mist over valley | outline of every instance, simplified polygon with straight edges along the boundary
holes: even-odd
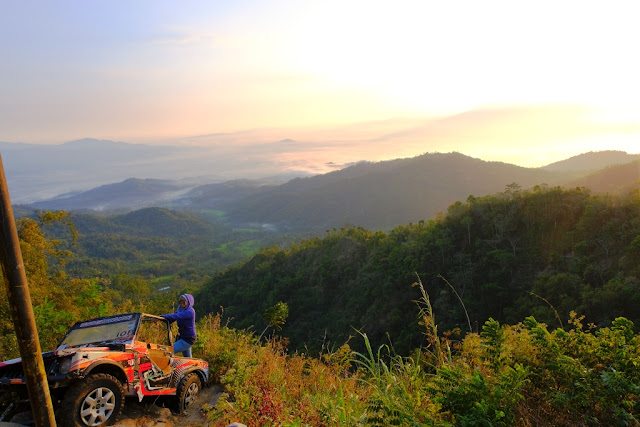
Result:
[[[266,227],[283,231],[320,231],[349,224],[372,229],[390,229],[398,225],[429,219],[457,201],[465,201],[469,195],[480,196],[500,192],[513,182],[525,190],[534,186],[588,186],[599,192],[619,192],[637,183],[639,155],[616,151],[589,152],[537,168],[527,168],[500,162],[490,162],[457,153],[426,153],[415,157],[374,162],[363,161],[350,165],[330,165],[335,171],[316,175],[268,160],[264,152],[242,156],[228,152],[218,155],[213,148],[138,145],[112,141],[82,140],[54,146],[0,143],[0,148],[13,202],[32,209],[94,213],[114,215],[150,207],[157,207],[194,212],[213,211],[223,212],[223,220],[238,227]],[[289,140],[275,144],[290,150],[298,144]]]

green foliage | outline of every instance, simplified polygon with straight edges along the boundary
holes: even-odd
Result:
[[[287,242],[292,238],[280,234],[254,229],[236,230],[207,214],[198,215],[191,213],[158,208],[148,208],[121,215],[106,217],[74,213],[67,216],[73,225],[74,235],[59,225],[47,228],[48,238],[60,242],[60,247],[74,252],[74,256],[68,260],[67,273],[75,277],[100,277],[110,280],[115,275],[126,275],[142,278],[153,283],[156,289],[170,287],[174,290],[190,287],[198,287],[209,279],[213,272],[254,254],[261,247],[271,244],[275,240]],[[51,216],[59,213],[45,213]]]
[[[443,217],[395,228],[389,234],[352,227],[327,232],[325,237],[308,239],[284,249],[280,245],[263,249],[242,263],[215,274],[203,289],[194,288],[200,316],[195,354],[210,361],[211,379],[225,387],[227,395],[210,414],[212,425],[226,425],[233,420],[245,420],[261,425],[539,425],[543,426],[640,425],[640,337],[635,333],[640,295],[637,260],[640,198],[637,192],[623,197],[594,197],[583,189],[535,188],[531,193],[511,184],[504,193],[455,203]],[[146,276],[116,268],[89,274],[82,267],[70,275],[72,238],[48,238],[46,232],[66,217],[44,215],[41,222],[26,218],[17,222],[42,344],[54,343],[68,324],[80,318],[132,309],[154,310],[175,299],[176,288],[165,294],[155,293]],[[104,246],[117,255],[108,262],[129,262],[152,270],[147,255],[157,249],[155,272],[166,274],[181,252],[165,258],[170,239],[148,240],[149,246],[126,238],[121,245]],[[263,323],[282,327],[280,336],[263,343],[246,330],[221,326],[221,316],[206,315],[222,306],[235,323],[247,328]],[[18,355],[5,294],[0,297],[1,350],[5,359]],[[180,286],[192,286],[207,274],[181,269]],[[448,331],[470,325],[483,325],[478,333],[470,333],[456,342]],[[361,332],[362,340],[349,342],[354,327]],[[418,272],[418,295],[409,287]],[[134,215],[126,220],[137,227],[142,219]],[[418,299],[418,321],[410,301]],[[320,358],[308,356],[322,350]]]
[[[502,193],[455,202],[444,215],[397,227],[387,233],[350,226],[326,231],[324,238],[314,237],[300,242],[292,237],[255,231],[234,231],[218,222],[212,223],[196,215],[154,208],[112,218],[42,212],[36,220],[20,219],[23,248],[35,305],[45,300],[69,302],[63,291],[67,278],[97,281],[113,307],[159,307],[179,290],[191,289],[196,296],[199,314],[216,311],[221,305],[239,328],[262,327],[264,311],[280,301],[289,305],[289,318],[281,333],[290,339],[292,349],[316,352],[347,342],[354,328],[365,331],[375,346],[390,339],[395,350],[406,355],[422,343],[423,328],[416,320],[410,301],[418,297],[408,287],[418,272],[434,307],[438,307],[438,330],[476,329],[490,318],[511,324],[531,314],[544,323],[562,326],[571,309],[585,315],[601,328],[609,325],[617,317],[626,317],[637,324],[640,320],[636,307],[640,301],[640,268],[638,262],[640,193],[636,191],[619,196],[592,196],[586,188],[564,189],[539,186],[529,191],[511,183]],[[254,252],[269,239],[278,239],[278,245]]]
[[[275,305],[266,309],[263,315],[263,319],[267,325],[258,339],[259,341],[269,327],[273,327],[275,330],[280,331],[285,323],[289,313],[288,305],[280,301]]]
[[[582,318],[572,313],[570,323],[574,328],[568,332],[558,329],[549,333],[544,325],[537,322],[531,317],[526,320],[525,326],[531,333],[532,339],[536,344],[537,363],[530,365],[534,398],[551,413],[557,411],[568,414],[566,422],[578,424],[600,424],[615,420],[620,425],[638,425],[637,414],[640,409],[637,366],[640,361],[640,347],[637,336],[629,332],[634,326],[628,319],[618,318],[612,328],[602,328],[595,332],[583,330]]]
[[[483,325],[482,331],[480,335],[483,339],[482,343],[484,347],[484,349],[488,356],[487,360],[491,363],[492,367],[496,368],[500,366],[501,362],[500,358],[501,354],[501,347],[504,340],[503,332],[498,322],[491,318]]]
[[[67,330],[73,323],[79,320],[135,309],[151,308],[148,283],[141,281],[135,282],[127,280],[121,274],[112,286],[108,279],[100,278],[73,278],[67,274],[66,267],[73,254],[70,250],[62,248],[63,240],[46,237],[52,229],[67,230],[75,241],[77,236],[74,225],[65,212],[41,212],[38,217],[38,221],[30,218],[20,218],[17,222],[18,234],[41,348],[46,351],[54,348]],[[0,356],[4,360],[20,356],[15,338],[13,320],[9,309],[6,289],[4,285],[0,291]]]
[[[362,335],[367,353],[354,352],[352,362],[358,369],[359,380],[364,383],[365,393],[368,397],[364,415],[365,425],[380,426],[394,425],[409,426],[419,426],[435,420],[439,406],[431,403],[428,389],[430,382],[430,376],[423,371],[420,364],[411,359],[406,359],[392,353],[388,346],[381,346],[374,355],[367,334]],[[386,354],[381,353],[384,349]]]
[[[70,254],[68,251],[59,249],[59,242],[55,240],[50,240],[45,237],[42,228],[52,224],[52,221],[62,221],[68,226],[66,214],[62,213],[52,215],[40,214],[40,222],[29,218],[20,218],[16,224],[25,271],[37,326],[39,330],[39,339],[44,349],[49,349],[51,345],[55,344],[70,324],[73,317],[68,308],[73,309],[72,296],[67,291],[67,280],[64,267]],[[0,334],[2,338],[0,342],[0,354],[6,359],[18,356],[18,349],[14,333],[13,321],[8,304],[7,288],[3,285],[0,289]]]
[[[288,314],[288,305],[282,302],[278,302],[277,304],[272,307],[268,308],[264,313],[263,318],[268,325],[269,326],[273,327],[277,330],[281,330],[283,325],[286,321]]]
[[[46,349],[53,349],[72,323],[74,319],[74,314],[56,307],[56,304],[46,299],[43,303],[33,308],[36,321],[36,325],[39,336],[41,348]]]
[[[345,365],[333,363],[330,359],[343,360],[342,356],[327,359],[324,363],[319,359],[311,358],[303,354],[287,355],[282,340],[272,340],[260,345],[252,334],[221,325],[221,315],[203,317],[197,324],[199,340],[194,347],[194,355],[205,358],[210,364],[210,371],[214,381],[224,386],[226,391],[215,408],[209,408],[210,426],[226,426],[232,421],[245,420],[258,425],[308,426],[329,425],[362,425],[359,421],[364,405],[355,391],[356,382],[352,380],[343,381],[342,373]]]
[[[454,418],[457,425],[466,426],[506,426],[513,425],[516,419],[515,409],[523,398],[521,392],[526,381],[527,372],[521,365],[517,365],[513,368],[509,367],[503,369],[497,377],[485,377],[481,371],[477,370],[470,372],[463,368],[446,366],[439,370],[431,390],[435,396],[435,401],[441,404],[444,411],[448,411]]]
[[[421,280],[418,275],[418,282],[414,283],[412,287],[418,286],[421,293],[421,298],[415,302],[419,306],[419,311],[418,315],[420,320],[419,324],[425,328],[425,337],[428,343],[428,347],[433,347],[432,353],[435,357],[433,358],[437,361],[436,368],[442,367],[444,362],[438,330],[435,320],[435,316],[433,311],[428,293],[425,290]]]
[[[282,340],[258,344],[250,333],[222,326],[219,314],[199,321],[196,355],[207,358],[217,381],[224,386],[226,393],[216,408],[209,408],[209,420],[212,426],[223,426],[232,421],[251,421],[261,425],[306,426],[364,426],[387,425],[418,426],[500,426],[531,425],[550,426],[639,425],[640,395],[638,367],[640,351],[639,336],[633,333],[633,324],[626,318],[617,318],[612,328],[583,331],[581,317],[574,315],[569,320],[574,329],[548,331],[546,326],[529,317],[521,324],[501,325],[493,319],[485,323],[481,334],[468,333],[454,353],[433,374],[425,371],[417,357],[403,358],[386,345],[373,349],[366,334],[361,333],[365,352],[354,352],[345,346],[318,359],[299,354],[286,355]],[[340,366],[346,354],[350,355],[346,371]]]
[[[240,328],[262,325],[261,313],[279,301],[290,304],[289,320],[281,332],[291,340],[292,349],[318,352],[327,347],[337,346],[348,340],[354,328],[364,331],[375,346],[387,341],[387,332],[396,351],[404,355],[421,345],[423,330],[406,302],[417,298],[406,285],[415,282],[414,272],[418,273],[433,307],[438,307],[438,330],[476,329],[491,317],[499,322],[513,323],[531,315],[544,322],[562,327],[572,309],[584,314],[600,327],[608,326],[617,317],[625,317],[637,324],[640,320],[640,288],[638,260],[640,193],[633,192],[620,196],[594,196],[585,188],[564,189],[541,186],[527,191],[512,183],[500,194],[469,198],[451,205],[446,213],[433,219],[397,227],[387,233],[351,226],[327,231],[323,238],[312,238],[287,247],[282,245],[264,249],[245,261],[217,273],[196,292],[200,306],[211,312],[222,305]],[[365,350],[361,344],[354,344],[359,351]]]

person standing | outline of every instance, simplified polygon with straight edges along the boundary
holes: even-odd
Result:
[[[181,352],[184,357],[192,357],[191,347],[195,342],[197,338],[195,323],[194,297],[190,294],[184,294],[179,296],[179,306],[174,313],[160,315],[164,318],[170,321],[170,323],[177,322],[178,328],[178,335],[174,344],[173,351],[175,353]]]

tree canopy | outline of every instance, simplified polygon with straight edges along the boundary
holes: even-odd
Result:
[[[328,230],[323,238],[312,238],[286,248],[272,247],[264,249],[246,261],[216,274],[196,295],[199,306],[206,312],[216,311],[221,305],[239,328],[264,327],[261,312],[281,300],[289,305],[289,319],[281,334],[289,337],[294,348],[319,348],[330,342],[339,347],[357,330],[364,330],[374,343],[391,341],[397,350],[406,352],[423,342],[415,314],[408,306],[420,296],[411,287],[417,273],[422,279],[438,316],[439,330],[468,329],[469,320],[475,332],[489,317],[509,324],[532,314],[542,322],[560,326],[558,319],[567,319],[570,311],[575,310],[600,326],[605,326],[618,316],[627,317],[637,324],[640,320],[636,307],[640,297],[640,215],[640,196],[637,189],[620,196],[594,196],[585,188],[566,189],[537,186],[527,192],[514,183],[498,194],[481,197],[469,196],[466,201],[455,203],[434,219],[397,227],[387,233],[370,231],[357,227]]]

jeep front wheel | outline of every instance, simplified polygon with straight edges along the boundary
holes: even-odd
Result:
[[[177,389],[176,399],[177,413],[182,413],[197,400],[201,385],[200,379],[196,373],[190,373],[181,380]]]
[[[86,427],[91,426],[105,426],[113,424],[121,412],[124,402],[122,385],[113,375],[103,374],[96,374],[88,377],[83,381],[72,386],[67,392],[61,404],[60,419],[63,425]]]

